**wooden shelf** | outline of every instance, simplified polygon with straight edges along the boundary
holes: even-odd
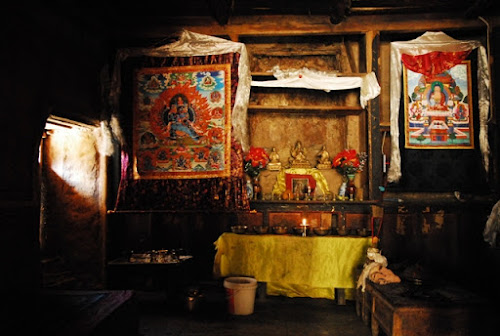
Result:
[[[273,72],[271,71],[254,71],[256,72],[251,72],[251,76],[254,77],[273,77],[274,79]],[[338,78],[339,77],[355,77],[364,76],[368,73],[354,73],[341,72],[337,73]]]
[[[318,114],[324,113],[340,115],[354,115],[362,113],[365,110],[359,106],[281,106],[259,105],[251,104],[247,107],[249,112],[254,112],[258,111],[274,113],[320,113]]]
[[[152,214],[156,213],[161,214],[198,214],[202,213],[213,214],[232,214],[240,212],[245,212],[247,211],[237,209],[233,210],[206,209],[181,210],[163,209],[146,209],[142,210],[138,209],[123,209],[121,210],[107,210],[107,215],[111,215],[118,214],[116,215],[133,214]]]
[[[380,202],[375,200],[371,200],[339,201],[307,201],[273,200],[254,200],[249,203],[252,210],[268,212],[269,211],[282,211],[286,212],[289,211],[293,212],[300,211],[313,211],[343,212],[348,211],[364,213],[369,212],[370,206],[380,204]]]
[[[390,134],[390,124],[383,124],[381,123],[379,127],[381,133],[382,132],[389,132]]]
[[[268,71],[262,71],[260,72],[251,72],[251,76],[254,77],[272,77],[274,80],[275,78],[272,71],[266,72]]]
[[[341,201],[337,200],[333,201],[307,200],[251,200],[250,203],[253,204],[260,204],[273,205],[271,204],[280,205],[284,204],[291,205],[298,205],[315,204],[338,205],[345,205],[354,204],[359,205],[374,204],[378,204],[381,202],[377,200],[367,200]]]

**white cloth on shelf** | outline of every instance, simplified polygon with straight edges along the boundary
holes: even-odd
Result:
[[[349,89],[360,88],[360,104],[364,109],[368,101],[376,97],[380,94],[380,88],[375,73],[371,72],[360,76],[339,76],[337,72],[320,71],[307,68],[284,70],[280,69],[279,66],[275,66],[272,70],[273,75],[277,80],[259,81],[252,80],[251,85],[255,87],[275,87],[302,88],[320,90],[327,92],[334,90],[345,90]]]

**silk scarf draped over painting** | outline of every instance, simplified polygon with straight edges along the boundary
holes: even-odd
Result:
[[[390,110],[391,134],[391,162],[388,173],[388,182],[399,182],[402,176],[401,155],[399,141],[400,134],[399,125],[402,65],[426,75],[437,75],[461,62],[474,49],[478,50],[477,70],[479,121],[479,145],[484,169],[487,173],[489,169],[489,157],[490,151],[488,139],[488,127],[490,92],[490,74],[486,50],[478,40],[456,40],[442,32],[427,32],[417,38],[409,41],[391,42]]]
[[[249,205],[243,185],[243,151],[240,142],[231,136],[230,112],[235,103],[236,92],[238,87],[238,65],[240,53],[230,53],[221,55],[182,57],[143,57],[143,63],[137,73],[141,85],[164,85],[166,77],[174,79],[171,92],[158,89],[158,94],[141,96],[150,106],[141,112],[147,121],[137,119],[145,103],[135,101],[136,112],[133,129],[134,136],[132,142],[136,149],[135,153],[130,146],[124,146],[122,153],[122,175],[116,209],[141,210],[181,210],[185,209],[214,210],[248,209]],[[227,86],[225,91],[212,90],[215,94],[202,95],[198,89],[200,85],[185,85],[197,77],[204,86]],[[173,116],[175,107],[179,108],[186,107],[185,115],[186,123],[178,119],[179,113]],[[194,103],[200,113],[198,123],[194,118]],[[166,145],[162,148],[155,148],[157,141]],[[162,79],[163,83],[152,83],[158,78]],[[183,149],[186,156],[182,160]],[[132,160],[137,153],[137,160]],[[140,178],[141,173],[147,178]],[[142,121],[142,125],[135,124]],[[159,159],[165,159],[163,163]]]

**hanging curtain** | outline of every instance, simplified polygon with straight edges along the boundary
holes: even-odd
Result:
[[[118,61],[114,76],[114,89],[110,98],[118,114],[121,90],[121,63],[128,58],[136,60],[136,66],[145,67],[163,67],[193,65],[231,64],[231,105],[232,115],[231,160],[230,177],[196,179],[133,179],[133,173],[131,141],[122,142],[121,173],[121,178],[115,210],[203,210],[218,211],[249,210],[249,202],[245,191],[243,165],[243,144],[247,144],[246,133],[246,108],[248,101],[250,82],[247,55],[243,44],[184,31],[179,41],[167,46],[153,49],[129,50],[122,50],[117,57]],[[127,108],[131,113],[131,107],[121,106],[122,114]],[[221,54],[207,54],[211,52],[224,52]],[[128,134],[129,141],[132,135]]]
[[[465,58],[473,49],[478,49],[477,76],[478,80],[479,114],[479,142],[484,168],[487,173],[489,166],[488,124],[490,87],[490,76],[486,51],[479,41],[471,40],[456,40],[442,32],[427,32],[414,40],[398,42],[391,42],[391,50],[390,99],[391,154],[391,162],[388,174],[388,182],[398,182],[402,176],[401,157],[399,142],[399,125],[401,86],[402,62],[423,71],[437,72],[444,67],[452,66],[452,62],[457,62],[459,58]]]
[[[470,50],[466,51],[456,52],[441,52],[437,51],[428,53],[423,55],[413,55],[403,54],[401,58],[403,63],[409,70],[429,76],[440,74],[465,60],[470,53]]]

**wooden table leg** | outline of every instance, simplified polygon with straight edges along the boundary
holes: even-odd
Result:
[[[345,289],[343,288],[336,288],[335,291],[335,297],[338,305],[346,305],[345,293]]]
[[[379,334],[379,325],[375,318],[374,318],[372,314],[371,321],[371,332],[372,336],[378,336]]]
[[[370,322],[371,311],[370,311],[369,307],[367,307],[366,303],[364,303],[361,309],[361,318],[364,324],[368,326]]]
[[[265,301],[267,298],[267,283],[265,282],[258,282],[258,285],[256,293],[257,300],[261,301]]]
[[[356,300],[356,315],[359,317],[361,317],[362,305],[362,299],[357,297]]]
[[[359,292],[361,296],[360,302],[361,300],[360,309],[360,315],[362,320],[364,324],[368,326],[370,322],[370,310],[371,312],[370,302],[368,302],[368,294],[360,289],[359,288]]]
[[[379,334],[379,325],[375,317],[375,306],[376,302],[375,298],[373,298],[371,304],[371,309],[370,313],[371,321],[371,332],[372,336],[378,336]]]

